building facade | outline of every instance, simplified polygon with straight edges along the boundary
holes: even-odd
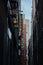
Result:
[[[32,18],[33,19],[33,65],[42,65],[43,64],[43,52],[42,52],[42,49],[43,49],[43,44],[42,44],[43,43],[43,40],[42,39],[43,39],[42,35],[43,36],[43,30],[42,29],[43,29],[43,22],[42,22],[43,21],[43,12],[42,11],[43,11],[43,7],[42,7],[43,6],[43,3],[42,0],[33,0],[33,3],[35,1],[35,4],[32,5],[34,5],[33,8],[34,11],[33,12],[35,12],[35,16],[34,15],[32,16],[33,18]],[[34,6],[35,6],[35,10],[34,10]],[[32,13],[33,14],[33,13]]]
[[[26,65],[26,24],[23,24],[23,32],[24,44],[24,65]]]
[[[26,62],[27,64],[25,65],[28,65],[28,51],[29,39],[29,20],[27,19],[25,19],[26,25]]]
[[[0,0],[0,16],[1,14],[0,18],[1,16],[0,21],[3,21],[1,22],[3,23],[0,22],[0,25],[2,25],[0,29],[1,33],[0,34],[1,35],[0,38],[1,36],[0,41],[0,47],[1,45],[0,50],[1,48],[0,53],[1,53],[0,56],[0,64],[3,65],[18,65],[19,60],[18,53],[18,34],[19,30],[17,29],[19,29],[18,25],[19,21],[19,11],[21,8],[21,4],[20,6],[21,2],[20,0],[19,1],[17,0],[4,0],[2,1]],[[2,27],[2,31],[1,29]],[[1,34],[2,32],[2,36]],[[3,4],[3,5],[2,6],[2,4]]]

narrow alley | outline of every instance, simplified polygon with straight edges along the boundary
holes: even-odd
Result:
[[[43,65],[43,0],[0,0],[0,65]]]

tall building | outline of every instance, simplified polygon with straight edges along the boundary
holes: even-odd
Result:
[[[26,65],[26,24],[27,23],[23,24],[23,32],[24,44],[24,65]]]
[[[23,37],[24,49],[23,47],[24,51],[24,58],[23,65],[26,65],[26,27],[25,18],[25,14],[23,14]]]
[[[29,40],[29,20],[27,19],[25,19],[26,25],[26,62],[27,64],[25,65],[28,65],[28,52]]]
[[[0,54],[0,65],[18,65],[18,60],[20,59],[18,58],[18,32],[20,32],[18,31],[19,27],[18,27],[18,23],[19,23],[18,17],[19,18],[19,11],[21,9],[21,5],[20,5],[21,4],[21,0],[18,1],[18,0],[4,0],[2,1],[0,0],[0,21],[2,21],[2,22],[0,22],[1,28],[0,28],[1,33],[0,34],[2,35],[0,37],[2,37],[0,38],[0,48],[1,49],[0,52],[1,54]],[[9,32],[11,33],[9,34]],[[1,29],[2,28],[2,30]],[[1,33],[2,33],[2,34]]]
[[[43,4],[42,0],[34,0],[32,1],[36,3],[32,5],[35,5],[32,7],[34,11],[32,11],[36,13],[35,14],[35,17],[33,14],[34,14],[34,13],[31,14],[33,15],[32,18],[33,20],[32,19],[33,25],[33,65],[43,65],[43,52],[42,54],[43,48],[43,29],[42,31],[43,27],[43,6],[42,8]],[[34,7],[34,6],[35,6],[36,7]],[[34,9],[35,8],[35,11]]]
[[[29,36],[29,20],[27,19],[25,19],[26,25],[26,44],[28,47],[29,42],[28,44]]]
[[[35,2],[36,0],[32,0],[33,1],[32,4],[33,6],[32,6],[32,23],[33,23],[33,65],[38,65],[37,63],[38,63],[38,55],[37,54],[38,54],[38,49],[37,49],[38,42],[37,42],[37,29],[39,29],[37,28],[37,20],[36,20],[36,2]],[[37,28],[37,29],[36,28]]]
[[[20,61],[21,65],[23,65],[24,59],[24,46],[23,35],[23,14],[20,13],[19,16],[20,16],[19,25],[19,42],[20,50],[19,48],[20,55],[19,53],[20,59]]]

